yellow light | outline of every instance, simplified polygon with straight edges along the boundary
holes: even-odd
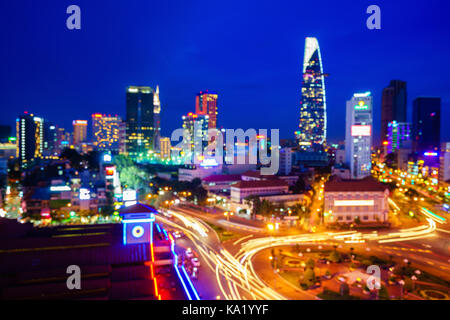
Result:
[[[272,224],[268,224],[267,226],[270,231],[273,231],[274,229],[274,225]]]

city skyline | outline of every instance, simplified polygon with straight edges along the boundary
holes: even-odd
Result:
[[[1,79],[2,88],[1,103],[7,107],[2,123],[13,125],[17,114],[25,110],[38,114],[67,129],[73,119],[87,119],[92,112],[116,114],[125,119],[125,103],[122,92],[130,85],[161,86],[161,135],[168,136],[171,131],[181,126],[180,117],[195,106],[195,94],[200,90],[208,89],[220,93],[220,125],[226,128],[281,128],[281,138],[293,138],[298,126],[298,104],[301,95],[300,91],[304,38],[310,36],[319,38],[326,70],[331,75],[326,80],[327,93],[328,131],[327,140],[334,142],[344,140],[345,100],[354,92],[372,91],[374,98],[374,143],[379,142],[382,89],[393,79],[406,80],[408,87],[408,121],[411,120],[412,100],[420,96],[438,96],[442,98],[442,119],[449,116],[449,85],[436,75],[446,72],[447,64],[440,69],[427,70],[422,58],[431,42],[437,47],[432,53],[436,60],[449,54],[449,44],[435,42],[441,31],[438,20],[427,19],[423,26],[411,26],[415,29],[407,39],[397,38],[396,19],[388,19],[399,12],[408,20],[423,12],[437,14],[432,2],[428,7],[420,4],[412,8],[387,3],[382,5],[384,25],[380,31],[370,31],[365,26],[366,15],[364,6],[331,5],[321,9],[321,16],[314,21],[309,18],[293,20],[304,16],[301,11],[289,13],[283,25],[270,30],[265,25],[260,29],[250,28],[232,40],[220,34],[214,44],[204,44],[195,37],[198,31],[191,17],[186,18],[187,29],[183,32],[167,23],[180,15],[178,11],[170,12],[161,4],[159,21],[164,34],[171,36],[166,40],[156,33],[151,40],[159,49],[143,45],[137,36],[126,38],[131,30],[142,36],[153,24],[142,17],[120,31],[101,17],[92,17],[100,8],[94,4],[83,4],[83,27],[77,34],[57,29],[58,6],[45,13],[52,22],[50,33],[44,36],[39,34],[40,26],[27,37],[33,37],[30,46],[42,45],[45,49],[16,52],[7,49],[0,56],[14,72],[11,77]],[[3,11],[11,14],[5,19],[13,28],[16,24],[13,18],[30,16],[30,19],[14,19],[25,22],[23,26],[17,26],[18,35],[24,33],[34,20],[31,4],[20,9],[12,3]],[[112,3],[101,9],[112,14],[118,9],[124,10],[124,19],[131,19],[138,7]],[[264,41],[270,41],[264,45],[266,50],[252,59],[246,54],[237,55],[232,45],[234,41],[241,46],[239,51],[252,51]],[[281,33],[279,39],[266,40],[263,36],[264,31],[276,32],[288,23],[293,29],[289,36]],[[86,46],[105,59],[104,63],[97,65],[75,45],[82,48]],[[44,84],[23,81],[25,72],[31,72],[28,67],[33,66],[30,77],[36,80],[40,72],[50,80]],[[225,26],[215,21],[202,21],[201,30],[221,31]],[[118,50],[117,39],[142,53],[133,51],[120,56],[111,52]],[[237,13],[237,27],[248,24],[242,19],[251,7],[245,5]],[[354,16],[348,26],[341,25],[337,16],[325,22],[324,17],[330,18],[333,10],[342,18]],[[390,44],[391,54],[385,54],[375,46]],[[196,17],[199,8],[196,4],[188,8],[181,7]],[[9,47],[19,48],[23,45],[8,37]],[[442,140],[450,139],[450,130],[443,127]],[[27,90],[27,95],[17,95],[18,83]],[[177,50],[172,42],[188,35]],[[222,53],[208,57],[211,48],[224,50]],[[274,10],[273,19],[282,22],[281,12]],[[66,58],[53,60],[51,50]],[[187,65],[178,76],[172,73],[182,65]],[[257,10],[262,14],[270,9],[263,4]],[[103,27],[110,31],[104,37],[98,38]],[[71,59],[73,67],[63,66],[65,59]],[[215,4],[228,16],[228,8]],[[251,42],[243,42],[251,34],[255,37]],[[359,46],[372,48],[369,52],[360,50]],[[308,9],[318,9],[317,5],[308,4]],[[93,44],[94,40],[99,41],[104,48]],[[107,82],[98,80],[108,74]],[[330,25],[336,25],[335,31],[330,31]],[[275,109],[270,118],[265,115]],[[51,40],[58,39],[58,46]],[[145,52],[145,60],[139,60]],[[67,109],[78,110],[68,113]],[[39,71],[44,65],[46,71]]]

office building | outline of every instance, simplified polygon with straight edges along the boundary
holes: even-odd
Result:
[[[160,155],[161,159],[170,159],[171,155],[171,141],[169,137],[161,137],[160,140]]]
[[[440,138],[441,106],[441,98],[425,97],[418,97],[413,102],[413,151],[419,155],[425,152],[438,151],[440,148]]]
[[[73,144],[74,146],[78,146],[85,142],[87,142],[87,129],[88,121],[86,120],[74,120],[73,123]]]
[[[182,117],[183,123],[182,128],[183,126],[186,141],[188,145],[186,147],[186,154],[184,155],[186,160],[190,160],[194,163],[196,159],[203,156],[203,152],[207,146],[208,142],[208,131],[209,115],[200,115],[192,113],[188,113],[188,114]]]
[[[72,141],[72,137],[71,133],[66,131],[63,127],[58,127],[56,131],[57,140],[56,145],[56,151],[57,153],[61,153],[64,149],[70,146]]]
[[[126,153],[132,158],[136,160],[143,160],[148,158],[150,153],[154,152],[160,130],[159,123],[160,104],[159,103],[159,87],[156,91],[150,87],[136,86],[131,86],[127,88],[126,97],[126,112],[127,116],[126,121]]]
[[[388,86],[384,88],[382,93],[381,114],[381,140],[384,141],[387,139],[388,131],[388,126],[390,122],[395,121],[402,123],[407,121],[407,95],[406,82],[398,80],[392,80]]]
[[[209,122],[208,126],[212,129],[217,128],[217,124],[218,106],[217,107],[218,94],[215,92],[210,92],[207,90],[203,92],[202,91],[196,95],[196,114],[201,115],[209,115]]]
[[[122,121],[120,117],[116,115],[115,116],[107,115],[97,113],[92,115],[92,138],[94,146],[100,151],[109,151],[113,153],[118,153],[120,148],[120,128]]]
[[[321,55],[318,40],[312,37],[307,37],[305,41],[305,47],[302,74],[302,90],[300,106],[300,116],[299,131],[295,133],[300,148],[304,150],[313,149],[321,149],[326,141],[327,122],[326,115],[326,98],[324,76]]]
[[[44,144],[44,120],[26,112],[16,119],[16,135],[17,133],[16,142],[16,157],[20,160],[22,167],[27,167],[28,164],[35,159],[42,157]]]
[[[441,145],[440,161],[439,176],[439,181],[442,182],[450,182],[450,142],[443,142]]]
[[[285,147],[287,148],[282,148],[280,149],[279,158],[279,169],[278,174],[283,175],[288,175],[291,173],[292,169],[292,157],[293,157],[291,148]]]
[[[352,179],[361,179],[370,175],[371,167],[372,126],[372,97],[370,92],[364,93],[355,93],[351,99],[347,101],[346,116],[346,162],[350,169]]]
[[[46,121],[44,121],[44,138],[43,153],[45,157],[56,156],[57,154],[57,128],[53,123]]]
[[[404,122],[398,122],[394,120],[388,123],[387,138],[387,153],[393,153],[400,149],[412,149],[412,143],[411,136],[412,138],[411,128],[411,124]]]
[[[12,130],[11,126],[7,125],[0,125],[0,143],[8,143],[9,141],[9,139],[12,135]]]

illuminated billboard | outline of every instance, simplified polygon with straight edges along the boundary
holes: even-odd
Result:
[[[371,126],[369,125],[354,125],[352,126],[351,127],[351,135],[354,136],[371,136]]]

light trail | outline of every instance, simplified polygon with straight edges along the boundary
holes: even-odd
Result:
[[[436,229],[436,223],[431,217],[426,219],[429,224],[380,235],[376,232],[364,233],[355,231],[333,232],[257,238],[244,241],[252,236],[251,235],[234,242],[235,246],[240,242],[240,249],[235,256],[222,247],[218,241],[214,246],[209,243],[209,235],[215,234],[210,227],[197,218],[176,212],[170,210],[170,213],[181,222],[177,223],[157,215],[156,218],[166,225],[182,230],[192,242],[208,267],[214,272],[221,295],[228,300],[242,300],[250,298],[257,300],[282,300],[287,299],[274,290],[258,276],[252,263],[252,258],[260,251],[278,246],[330,244],[347,243],[365,243],[366,241],[382,243],[406,241],[431,237]]]

